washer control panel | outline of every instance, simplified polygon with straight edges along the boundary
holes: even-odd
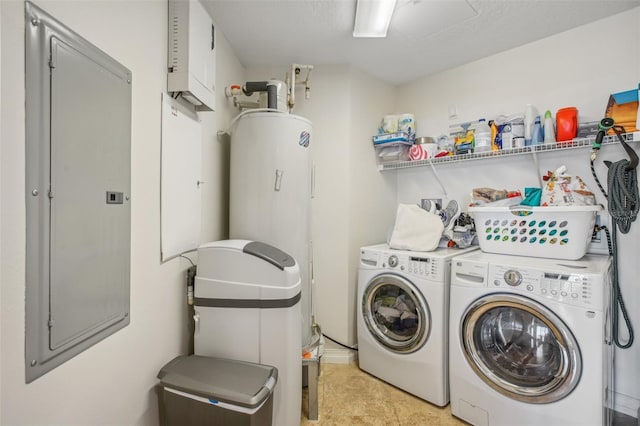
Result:
[[[439,275],[438,261],[428,257],[409,256],[407,259],[407,272],[410,274],[436,279],[440,279]]]
[[[519,286],[522,281],[522,275],[516,270],[511,269],[504,273],[504,279],[507,284],[511,286]]]
[[[429,257],[417,256],[409,255],[405,253],[381,252],[376,253],[363,251],[361,254],[361,263],[368,266],[373,266],[409,275],[436,280],[441,280],[445,278],[444,266],[448,263],[442,259],[436,259]]]
[[[496,265],[490,265],[488,286],[498,289],[503,288],[517,291],[522,293],[540,296],[560,302],[578,306],[602,309],[604,296],[602,280],[589,274],[571,273],[555,273],[532,269],[513,268],[508,266]]]

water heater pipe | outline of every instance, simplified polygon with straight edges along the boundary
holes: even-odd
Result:
[[[240,85],[232,85],[228,87],[225,87],[225,95],[227,98],[238,95],[242,93],[242,89]]]
[[[277,86],[270,81],[261,81],[259,82],[246,82],[242,89],[244,94],[248,96],[252,95],[255,92],[267,92],[267,107],[271,109],[277,109]]]
[[[313,65],[291,64],[291,72],[286,76],[285,80],[288,86],[289,93],[288,102],[289,111],[291,112],[295,104],[295,88],[297,84],[304,85],[305,89],[305,99],[309,99],[310,95],[309,79],[311,72],[313,69]],[[306,69],[307,73],[304,81],[300,82],[301,83],[296,82],[296,77],[300,74],[302,69]]]

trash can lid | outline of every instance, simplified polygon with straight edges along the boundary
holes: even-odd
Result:
[[[277,380],[277,369],[273,366],[219,358],[193,355],[189,356],[178,356],[164,366],[157,375],[164,386],[210,399],[251,408],[255,408],[264,402],[272,392]]]

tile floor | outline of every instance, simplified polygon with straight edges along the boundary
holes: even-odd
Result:
[[[322,363],[318,386],[319,421],[311,421],[307,419],[306,388],[303,393],[303,404],[301,420],[301,426],[319,425],[326,426],[374,425],[387,426],[445,426],[466,425],[466,423],[452,416],[449,407],[440,408],[390,385],[359,369],[357,363],[345,364]]]
[[[347,364],[322,363],[318,386],[319,419],[315,421],[307,420],[307,388],[303,390],[301,426],[321,425],[326,426],[349,426],[353,425],[380,426],[447,426],[468,425],[467,423],[451,415],[450,406],[440,408],[401,390],[359,369],[356,362]],[[640,419],[615,412],[612,426],[640,426]]]

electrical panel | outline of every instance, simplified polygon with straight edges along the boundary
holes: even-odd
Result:
[[[25,7],[26,149],[26,238],[25,356],[26,382],[32,381],[129,324],[130,320],[131,196],[131,124],[132,72],[32,3],[27,2]]]
[[[203,111],[215,111],[216,46],[215,27],[210,16],[199,0],[169,0],[169,39],[167,91],[175,97],[180,96],[195,106],[196,110]]]

